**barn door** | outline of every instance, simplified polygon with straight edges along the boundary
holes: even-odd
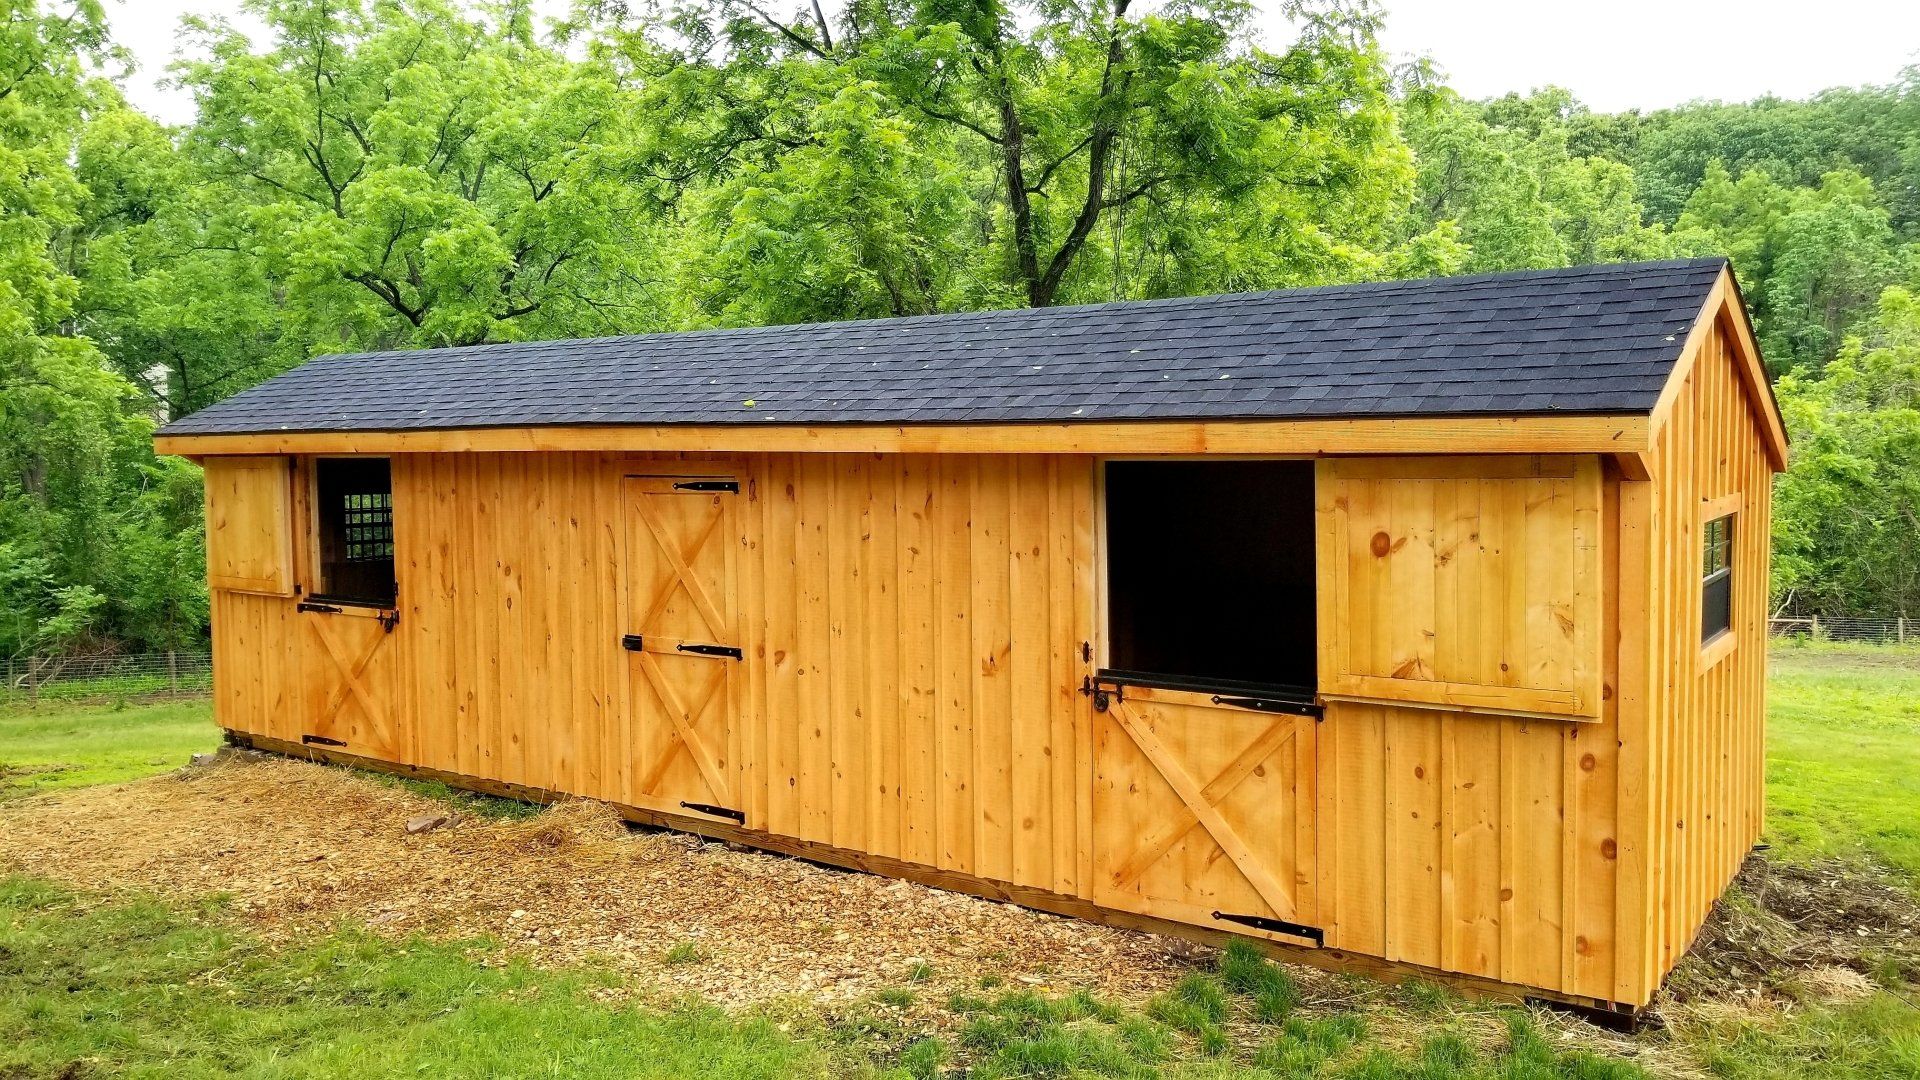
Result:
[[[299,633],[302,640],[302,741],[307,745],[390,761],[402,761],[396,681],[394,617],[388,609],[364,608],[320,602],[298,604]]]
[[[627,476],[622,483],[626,520],[626,621],[622,643],[629,656],[629,699],[633,744],[631,801],[644,808],[745,821],[737,809],[734,742],[742,654],[734,587],[734,515],[740,485],[733,478],[710,476]]]
[[[1102,906],[1291,942],[1319,941],[1315,884],[1316,719],[1271,709],[1292,707],[1257,698],[1124,686],[1103,686],[1095,701],[1094,900]]]

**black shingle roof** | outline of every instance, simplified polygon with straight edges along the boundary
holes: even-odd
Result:
[[[1704,259],[1059,308],[332,356],[318,359],[167,426],[166,435],[602,424],[1065,421],[1115,419],[1299,418],[1650,412],[1724,260]]]

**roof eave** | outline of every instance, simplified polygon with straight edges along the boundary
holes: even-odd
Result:
[[[593,425],[362,431],[197,434],[160,432],[154,440],[157,452],[191,457],[272,454],[369,454],[479,452],[764,453],[770,452],[1131,454],[1313,456],[1348,454],[1574,453],[1639,454],[1647,447],[1651,423],[1647,414],[1556,414],[1335,418],[896,424],[762,424]]]

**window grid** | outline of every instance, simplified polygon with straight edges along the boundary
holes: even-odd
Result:
[[[1731,629],[1733,514],[1707,521],[1703,530],[1702,599],[1702,642],[1707,642]]]
[[[392,560],[394,552],[391,495],[385,492],[347,494],[343,496],[343,520],[344,560],[350,563]]]

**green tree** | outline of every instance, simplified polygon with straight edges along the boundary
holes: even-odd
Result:
[[[682,321],[771,321],[1174,294],[1372,276],[1390,264],[1385,228],[1404,198],[1410,172],[1394,128],[1388,77],[1369,15],[1344,8],[1297,4],[1302,35],[1281,54],[1247,46],[1249,9],[1237,3],[1203,3],[1138,14],[1125,1],[1007,5],[990,0],[862,0],[833,25],[818,12],[790,24],[743,0],[717,0],[659,27],[600,4],[587,31],[641,93],[660,128],[645,139],[642,169],[668,204],[691,186],[687,247],[715,253],[691,258],[694,305]]]
[[[623,181],[629,130],[644,114],[602,65],[574,63],[535,40],[525,4],[502,5],[484,19],[441,0],[248,0],[274,37],[264,52],[223,20],[196,23],[207,57],[184,65],[183,78],[198,96],[199,116],[184,138],[206,206],[226,216],[186,227],[245,242],[263,280],[280,299],[281,331],[313,350],[411,345],[446,345],[627,330],[649,323],[649,223]]]
[[[1909,256],[1904,254],[1870,180],[1851,172],[1828,173],[1817,188],[1786,188],[1761,172],[1749,172],[1736,181],[1717,163],[1711,166],[1680,217],[1677,230],[1683,241],[1700,250],[1724,252],[1731,257],[1755,316],[1763,351],[1776,371],[1824,363],[1856,320],[1868,315],[1879,292],[1901,279]]]
[[[1464,267],[1477,271],[1524,269],[1666,257],[1675,247],[1663,228],[1645,224],[1632,168],[1622,162],[1573,153],[1574,122],[1588,114],[1564,90],[1550,89],[1526,96],[1512,95],[1486,103],[1465,102],[1445,89],[1407,102],[1402,119],[1418,165],[1418,184],[1403,229],[1417,233],[1453,221],[1468,252]]]
[[[1781,378],[1777,393],[1795,439],[1791,468],[1778,484],[1774,518],[1774,590],[1777,602],[1824,614],[1913,615],[1920,611],[1920,297],[1903,288],[1887,289],[1865,334],[1848,339],[1832,362],[1819,372],[1797,372]]]
[[[85,65],[110,60],[100,9],[90,1],[47,12],[34,0],[4,0],[0,30],[0,648],[10,655],[132,638],[150,643],[190,641],[205,625],[205,602],[198,548],[199,472],[183,462],[157,463],[151,451],[152,420],[146,398],[112,368],[93,341],[76,333],[76,299],[84,291],[73,273],[89,192],[73,171],[81,134],[90,117],[118,105],[112,88],[85,78]],[[171,506],[171,514],[155,513],[160,500]]]

